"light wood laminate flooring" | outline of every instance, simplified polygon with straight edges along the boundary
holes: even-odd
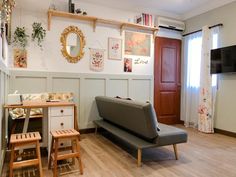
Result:
[[[177,145],[179,156],[179,160],[175,160],[173,149],[173,146],[167,146],[143,150],[143,160],[142,167],[137,167],[136,158],[136,150],[112,136],[112,135],[105,133],[104,136],[100,134],[83,134],[80,143],[81,147],[82,161],[84,168],[84,172],[83,177],[161,177],[236,177],[236,138],[234,138],[218,134],[204,134],[190,128],[185,128],[182,126],[177,126],[187,130],[189,138],[187,143]],[[52,177],[52,171],[47,170],[47,159],[46,155],[43,159],[43,168],[45,177]],[[7,177],[9,164],[6,161],[3,171],[3,177]],[[79,172],[63,175],[65,177],[75,177],[80,176]],[[35,175],[28,173],[21,175],[21,172],[16,172],[21,176],[27,177]],[[72,169],[77,169],[79,165],[71,166]]]

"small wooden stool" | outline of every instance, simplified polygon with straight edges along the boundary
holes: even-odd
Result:
[[[52,131],[51,134],[52,136],[50,153],[48,167],[49,170],[51,167],[51,163],[53,159],[53,177],[57,177],[57,161],[62,160],[64,160],[70,158],[77,158],[78,162],[79,162],[80,174],[83,174],[83,169],[81,159],[79,141],[79,137],[80,133],[77,131],[73,129],[67,129],[69,130],[64,130]],[[59,150],[59,141],[61,140],[71,140],[71,145],[70,150],[73,152],[69,153],[60,155],[58,154]],[[67,150],[69,149],[64,148]]]
[[[13,170],[21,167],[25,167],[29,166],[38,165],[39,167],[39,171],[40,177],[43,177],[42,165],[41,160],[40,149],[39,140],[41,140],[41,136],[40,136],[39,132],[30,132],[30,133],[12,134],[10,139],[11,151],[10,168],[9,177],[13,177]],[[32,145],[32,144],[36,146],[36,152],[37,158],[18,162],[14,162],[15,157],[16,159],[15,148],[18,147],[29,145]]]

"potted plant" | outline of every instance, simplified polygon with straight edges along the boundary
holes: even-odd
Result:
[[[13,38],[13,44],[24,49],[26,48],[24,47],[26,47],[28,43],[28,39],[29,35],[26,34],[26,32],[25,27],[17,27],[14,33]]]
[[[36,41],[35,40],[37,41],[37,45],[42,49],[42,42],[43,42],[46,35],[46,30],[42,27],[41,23],[34,22],[32,25],[33,30],[32,33],[31,38],[32,36],[32,41]]]

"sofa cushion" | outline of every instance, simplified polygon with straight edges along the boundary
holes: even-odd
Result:
[[[96,100],[98,110],[100,117],[129,131],[146,140],[151,141],[156,138],[158,134],[157,127],[156,115],[151,104],[149,103],[142,103],[131,100],[125,100],[121,99],[102,96],[98,96],[94,99]]]
[[[155,140],[154,143],[155,143],[159,146],[163,146],[168,145],[182,143],[187,142],[187,135],[186,131],[183,130],[172,126],[170,126],[163,124],[159,123],[160,131],[158,132],[158,136]]]

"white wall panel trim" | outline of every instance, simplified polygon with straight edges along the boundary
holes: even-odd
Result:
[[[24,71],[23,71],[10,70],[11,77],[10,86],[11,91],[18,90],[23,93],[28,92],[34,93],[35,91],[40,92],[73,92],[75,96],[75,101],[79,109],[78,113],[79,117],[79,121],[78,119],[80,129],[89,128],[93,127],[93,120],[97,119],[99,118],[94,97],[100,95],[129,97],[135,100],[140,101],[149,101],[153,102],[153,76],[149,75],[111,74],[99,74],[75,73],[53,72]],[[34,83],[34,85],[28,84],[29,82]]]

